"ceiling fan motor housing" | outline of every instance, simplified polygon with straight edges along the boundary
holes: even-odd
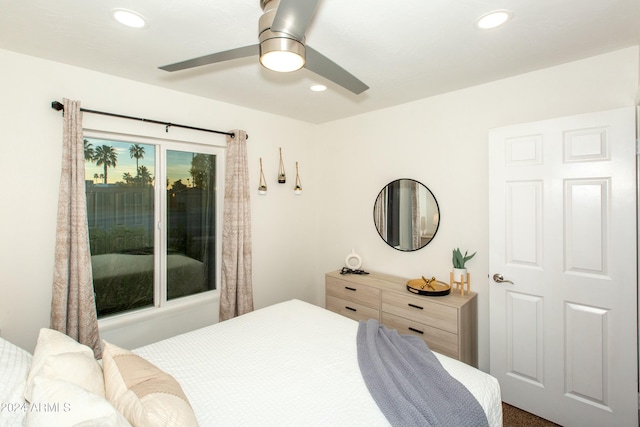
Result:
[[[305,52],[304,39],[299,40],[294,36],[285,32],[278,32],[270,31],[280,0],[260,0],[261,8],[263,9],[263,13],[259,20],[259,36],[260,56],[261,58],[269,52],[291,52],[300,56],[304,62],[305,56]]]
[[[367,90],[368,86],[340,66],[309,46],[305,46],[305,34],[315,13],[316,7],[320,0],[259,0],[263,13],[259,20],[259,43],[215,53],[160,67],[160,69],[172,72],[256,55],[260,53],[260,64],[270,70],[278,72],[291,72],[304,67],[311,72],[329,80],[357,95]]]

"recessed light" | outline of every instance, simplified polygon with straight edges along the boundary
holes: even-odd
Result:
[[[512,16],[512,12],[507,10],[496,10],[483,15],[477,19],[476,24],[477,28],[484,29],[490,29],[495,28],[507,22]]]
[[[310,86],[310,90],[314,91],[315,92],[321,92],[326,90],[327,88],[327,86],[320,84],[317,84]]]
[[[143,28],[147,26],[146,20],[139,14],[135,12],[129,10],[123,9],[114,9],[112,13],[115,19],[120,23],[126,26],[133,28]]]

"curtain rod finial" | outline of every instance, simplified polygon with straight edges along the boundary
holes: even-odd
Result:
[[[59,111],[64,110],[64,105],[61,103],[57,101],[53,101],[51,104],[51,108],[56,110]]]

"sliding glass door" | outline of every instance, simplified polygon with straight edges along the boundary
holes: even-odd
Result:
[[[218,159],[222,149],[189,144],[153,140],[150,144],[128,138],[85,138],[85,161],[88,220],[97,311],[100,317],[146,307],[161,306],[169,301],[213,290],[216,286],[218,265],[217,196]]]

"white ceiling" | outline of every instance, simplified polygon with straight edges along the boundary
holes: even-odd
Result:
[[[640,43],[640,0],[321,0],[306,36],[307,44],[333,60],[371,87],[361,95],[355,95],[304,69],[293,73],[276,73],[260,67],[257,56],[171,73],[156,69],[160,66],[208,54],[257,43],[258,20],[262,12],[258,0],[0,0],[0,48],[43,58],[314,123],[321,123],[599,54]],[[482,32],[474,27],[476,18],[494,9],[509,9],[514,17],[502,28]],[[138,12],[148,19],[149,27],[139,30],[123,27],[110,16],[113,8],[125,8]],[[330,88],[322,93],[310,92],[309,85],[323,82]]]

